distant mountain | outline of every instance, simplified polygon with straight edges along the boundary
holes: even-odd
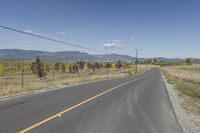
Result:
[[[25,60],[28,59],[32,59],[34,58],[38,55],[44,54],[49,52],[38,51],[34,50],[28,50],[12,49],[0,49],[0,59],[21,59]]]
[[[124,55],[114,54],[108,54],[104,55],[93,55],[93,58],[94,56],[97,60],[102,61],[119,61],[117,60],[128,61],[129,62],[135,60],[135,57],[132,57],[128,55]]]
[[[12,49],[0,49],[0,59],[20,60],[35,60],[36,55],[37,56],[44,60],[53,61],[64,61],[68,62],[83,61],[96,61],[107,62],[111,62],[120,60],[124,61],[131,62],[135,61],[135,57],[134,57],[127,55],[114,54],[96,55],[92,55],[87,53],[76,51],[69,51],[51,52],[47,52],[34,50],[30,50]],[[160,61],[177,61],[182,59],[172,58],[172,59],[161,57],[151,58]],[[144,61],[146,59],[144,58],[139,58],[140,61]]]
[[[71,62],[78,61],[115,61],[119,60],[126,61],[132,61],[136,58],[126,55],[111,54],[103,55],[92,55],[87,53],[76,51],[68,51],[52,52],[48,52],[32,50],[11,49],[10,49],[0,49],[0,59],[20,60],[34,60],[36,56],[39,57],[44,60],[53,61],[73,61]]]
[[[42,54],[36,55],[45,60],[61,61],[81,61],[79,60],[84,61],[94,61],[96,58],[91,55],[90,54],[77,51],[63,51],[59,52],[50,52]]]
[[[159,57],[155,57],[150,59],[152,59],[152,60],[156,59],[158,61],[170,62],[183,61],[185,59],[175,58],[171,58]]]

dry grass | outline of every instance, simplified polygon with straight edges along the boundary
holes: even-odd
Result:
[[[183,67],[181,66],[177,67],[166,67],[165,69],[169,74],[174,76],[175,77],[189,81],[193,82],[200,83],[200,74],[199,72],[191,71],[188,70],[188,71],[181,69],[179,69]]]
[[[41,79],[37,77],[37,76],[30,73],[26,73],[24,76],[24,86],[22,89],[21,84],[21,77],[20,73],[16,73],[5,77],[0,77],[0,96],[14,95],[19,93],[26,92],[43,89],[49,89],[57,87],[64,85],[74,84],[84,82],[96,80],[106,79],[118,77],[123,77],[133,75],[135,71],[135,67],[133,67],[129,69],[122,69],[118,70],[114,69],[103,69],[98,71],[92,72],[94,71],[87,70],[77,73],[71,74],[67,73],[55,72],[55,80],[53,80],[53,73],[49,72],[46,77]],[[139,65],[138,70],[140,72],[142,72],[146,70],[146,69],[145,65]]]
[[[178,90],[181,92],[180,95],[184,100],[184,104],[183,102],[182,105],[186,110],[195,114],[196,114],[200,115],[200,74],[193,71],[186,71],[181,69],[177,69],[177,67],[166,67],[162,69],[165,75],[168,80],[169,83],[174,84],[175,84],[177,90]]]

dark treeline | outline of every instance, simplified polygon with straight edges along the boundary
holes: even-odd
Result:
[[[86,62],[82,61],[71,63],[58,62],[52,63],[52,66],[49,65],[51,64],[42,61],[38,56],[34,62],[33,61],[30,67],[33,74],[39,75],[37,76],[41,78],[46,76],[44,75],[47,75],[47,72],[49,72],[50,68],[54,71],[59,71],[63,73],[67,72],[70,73],[78,73],[79,71],[88,70],[96,71],[104,68],[107,69],[113,68],[117,69],[121,69],[124,64],[125,68],[130,68],[128,67],[132,64],[128,63],[122,63],[120,59],[117,63],[113,63],[107,62],[106,63],[100,62]]]

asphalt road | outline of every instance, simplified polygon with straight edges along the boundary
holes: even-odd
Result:
[[[21,131],[21,133],[25,132],[42,133],[181,133],[182,130],[178,123],[175,115],[161,75],[158,69],[153,69],[138,76],[101,81],[68,87],[51,91],[28,95],[4,101],[0,101],[0,133],[13,133]]]

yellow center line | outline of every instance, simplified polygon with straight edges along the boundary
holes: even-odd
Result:
[[[60,112],[45,119],[33,125],[18,132],[19,133],[25,133],[45,123],[56,118],[57,117],[61,117],[63,114],[68,112],[84,104],[88,103],[88,102],[93,100],[111,91],[127,84],[132,82],[145,78],[143,77],[144,78],[140,78],[132,80],[131,80],[122,84],[116,86],[110,89],[99,94],[92,97],[77,104],[65,110]]]

